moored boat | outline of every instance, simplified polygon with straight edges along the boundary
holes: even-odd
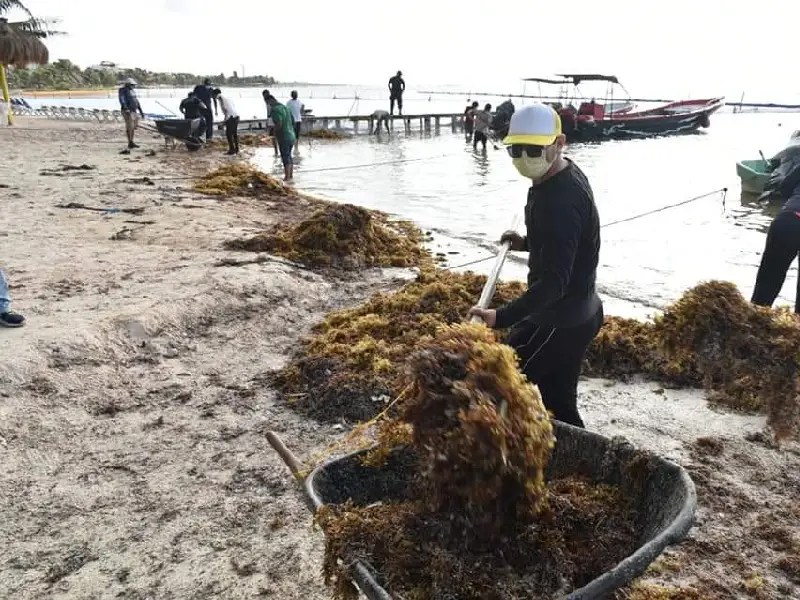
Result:
[[[560,109],[563,129],[568,138],[575,141],[590,141],[608,139],[636,138],[691,133],[710,126],[710,116],[723,106],[723,98],[679,101],[646,110],[607,114],[601,104],[589,102],[581,104],[577,111],[569,107]]]
[[[609,75],[559,74],[560,79],[528,78],[524,80],[538,83],[573,87],[577,92],[571,96],[561,92],[565,100],[551,104],[560,113],[564,133],[570,141],[597,141],[607,139],[639,138],[690,133],[710,126],[710,116],[724,105],[723,97],[670,102],[650,109],[634,110],[629,95],[616,76]],[[578,99],[577,89],[579,84],[587,81],[604,82],[608,87],[605,101]],[[627,102],[614,101],[613,86],[620,86],[628,97]]]
[[[736,163],[737,174],[740,178],[742,192],[754,194],[761,194],[771,174],[767,170],[767,165],[763,159],[754,159],[752,160],[742,160]]]

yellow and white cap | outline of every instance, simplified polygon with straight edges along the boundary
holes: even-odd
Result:
[[[560,115],[550,106],[539,102],[523,107],[513,113],[510,121],[508,135],[504,138],[503,143],[508,145],[519,144],[546,146],[553,144],[555,140],[562,132]]]

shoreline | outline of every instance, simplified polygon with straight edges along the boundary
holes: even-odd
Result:
[[[0,459],[8,467],[0,479],[0,537],[8,551],[0,561],[0,596],[16,597],[113,595],[165,597],[251,597],[259,594],[282,599],[328,600],[332,595],[320,576],[323,542],[286,467],[268,445],[263,433],[273,428],[303,460],[343,437],[350,424],[325,425],[294,412],[279,400],[266,375],[286,363],[302,337],[331,310],[358,305],[374,292],[396,289],[413,275],[406,269],[364,269],[336,278],[276,259],[257,264],[217,266],[225,258],[243,258],[243,252],[223,250],[223,242],[307,217],[308,205],[246,197],[208,197],[193,191],[190,176],[227,162],[220,152],[165,152],[162,138],[141,134],[142,149],[128,156],[117,155],[124,136],[121,126],[19,119],[26,129],[3,129],[16,152],[0,166],[0,182],[9,185],[7,210],[16,217],[0,231],[8,249],[2,264],[9,274],[14,309],[26,315],[29,323],[19,330],[0,330],[0,437]],[[777,566],[778,552],[762,535],[761,519],[768,517],[799,535],[793,494],[800,489],[800,450],[794,441],[778,451],[763,440],[764,418],[717,411],[699,390],[669,390],[643,379],[626,383],[584,378],[580,387],[581,410],[589,427],[605,435],[625,435],[635,446],[651,449],[686,466],[699,489],[698,523],[684,543],[669,548],[639,585],[701,586],[720,597],[750,597],[742,587],[757,569],[765,595],[789,584]],[[70,202],[117,208],[145,208],[141,216],[56,208]],[[697,438],[718,439],[719,453],[698,449]],[[95,166],[90,171],[59,172],[64,164]]]
[[[42,89],[10,88],[11,96],[21,96],[35,99],[48,98],[83,98],[104,97],[109,94],[116,94],[118,86],[102,88],[78,88],[65,90],[59,89]],[[329,84],[294,82],[250,85],[226,86],[235,89],[261,89],[267,85],[274,88],[279,89],[295,86],[296,87],[359,87],[352,84]],[[186,89],[194,86],[139,86],[140,93],[147,91]]]

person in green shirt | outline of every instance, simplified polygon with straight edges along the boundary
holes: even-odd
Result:
[[[294,129],[294,120],[290,110],[273,96],[266,97],[267,103],[270,108],[270,115],[274,124],[274,136],[277,140],[285,174],[284,181],[291,181],[293,178],[293,169],[292,150],[296,139]]]

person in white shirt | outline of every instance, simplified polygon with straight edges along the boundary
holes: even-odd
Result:
[[[226,96],[224,96],[218,87],[213,93],[214,100],[219,102],[224,115],[225,131],[229,147],[227,155],[239,154],[239,145],[238,128],[240,117],[232,101]]]
[[[292,115],[294,123],[295,139],[296,139],[295,146],[296,150],[299,147],[299,143],[302,120],[302,113],[304,106],[298,99],[298,92],[294,89],[291,93],[291,99],[286,104],[287,107]]]

